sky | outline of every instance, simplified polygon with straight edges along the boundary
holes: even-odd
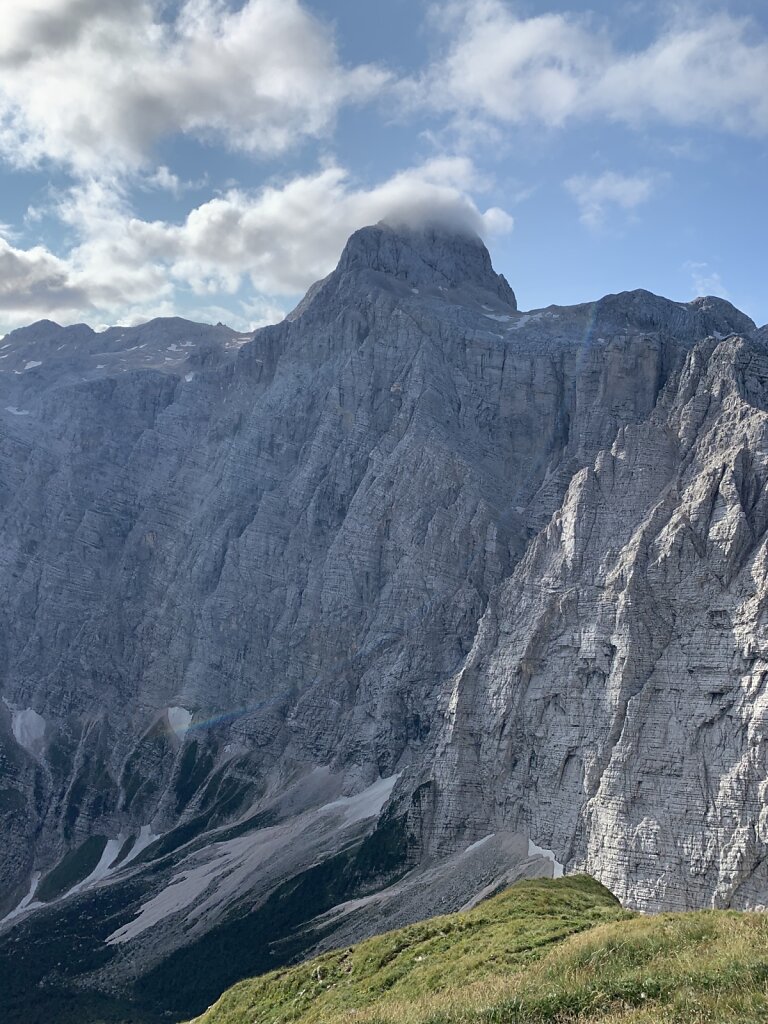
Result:
[[[760,324],[768,321],[768,9],[763,0],[645,0],[516,2],[509,0],[4,0],[0,45],[0,334],[42,318],[103,327],[174,314],[248,330],[282,318],[311,283],[331,271],[351,231],[382,219],[439,220],[470,227],[481,235],[524,309],[586,301],[624,289],[645,288],[683,302],[703,293],[726,297]]]

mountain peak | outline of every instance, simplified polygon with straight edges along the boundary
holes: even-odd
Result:
[[[414,288],[435,288],[449,290],[470,288],[492,293],[495,297],[513,308],[517,308],[514,293],[504,277],[494,272],[487,248],[477,235],[466,231],[435,225],[412,227],[381,222],[356,231],[347,242],[337,268],[340,273],[370,270],[394,277]]]

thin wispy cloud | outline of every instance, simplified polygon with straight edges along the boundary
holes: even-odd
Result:
[[[592,230],[602,227],[612,210],[630,212],[635,210],[650,199],[655,189],[655,179],[648,175],[624,175],[611,171],[606,171],[600,175],[592,177],[584,175],[574,176],[564,181],[564,186],[577,203],[580,221]]]
[[[687,261],[682,268],[689,273],[691,282],[691,292],[693,297],[713,295],[723,298],[730,297],[719,273],[708,263],[704,261]]]

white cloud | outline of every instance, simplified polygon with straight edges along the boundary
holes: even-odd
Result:
[[[168,192],[177,197],[185,187],[177,175],[171,172],[167,166],[161,164],[152,174],[145,177],[143,183],[144,188],[155,189]]]
[[[519,17],[501,0],[454,0],[435,9],[450,37],[449,50],[419,82],[411,82],[407,92],[413,105],[427,104],[455,115],[461,127],[480,118],[497,125],[514,125],[532,122],[557,127],[569,120],[599,116],[633,125],[657,118],[675,125],[702,125],[755,135],[768,134],[768,40],[750,20],[725,14],[677,17],[645,48],[625,52],[587,19],[567,14],[548,14],[527,18]]]
[[[651,197],[655,184],[654,178],[647,176],[627,176],[609,171],[596,177],[582,176],[574,176],[564,182],[565,187],[577,202],[580,213],[580,221],[591,228],[599,228],[604,222],[609,208],[613,207],[626,211],[632,211]]]
[[[38,246],[25,250],[15,248],[4,238],[0,237],[0,320],[15,320],[20,323],[29,318],[39,319],[46,316],[57,315],[66,316],[88,305],[88,295],[72,279],[70,269],[65,261],[59,259],[43,247]]]
[[[232,148],[257,153],[281,153],[301,138],[321,136],[329,131],[340,105],[369,99],[388,80],[385,72],[367,65],[347,69],[340,64],[330,33],[295,0],[249,0],[233,11],[224,0],[186,0],[172,19],[163,0],[4,0],[0,52],[0,140],[5,158],[19,166],[29,166],[48,158],[85,175],[144,167],[156,140],[181,133],[221,141]]]
[[[112,186],[92,181],[72,189],[58,204],[57,215],[77,237],[77,242],[62,260],[44,250],[31,250],[49,271],[52,293],[67,292],[79,317],[133,321],[175,299],[181,307],[181,291],[193,291],[197,308],[211,308],[221,320],[222,296],[231,295],[231,320],[241,326],[244,318],[256,326],[284,309],[274,296],[295,296],[332,269],[348,236],[359,227],[382,220],[416,223],[436,220],[486,235],[511,230],[513,220],[498,207],[481,212],[467,193],[484,185],[469,158],[438,158],[406,170],[371,188],[355,186],[346,170],[336,165],[255,191],[233,189],[191,210],[182,222],[147,221],[134,216],[124,196]],[[67,308],[42,295],[37,313]],[[239,297],[244,284],[254,293],[244,304]]]
[[[588,78],[593,68],[604,60],[602,43],[567,15],[549,14],[525,19],[517,18],[498,0],[475,0],[450,4],[448,26],[453,42],[448,54],[429,74],[427,95],[436,106],[472,116],[481,113],[501,122],[517,123],[533,119],[559,125],[572,112],[579,100],[582,82]]]
[[[724,298],[729,298],[729,294],[718,272],[714,270],[707,262],[689,261],[684,264],[684,269],[690,273],[692,295],[696,297],[701,296],[714,295]]]
[[[132,294],[134,280],[141,292],[164,279],[164,268],[199,295],[237,292],[246,274],[255,290],[268,294],[297,293],[330,271],[349,234],[360,226],[385,218],[408,221],[439,219],[486,234],[511,228],[511,218],[496,208],[481,213],[465,192],[478,182],[472,162],[465,158],[439,158],[400,173],[370,189],[354,188],[345,169],[332,164],[311,175],[297,177],[280,186],[269,186],[253,192],[234,189],[191,210],[182,223],[148,222],[131,216],[117,195],[98,183],[76,189],[60,207],[60,216],[83,235],[83,243],[71,253],[74,263],[91,269],[90,282],[98,281],[101,292],[108,295],[117,277],[121,294]]]
[[[675,125],[699,124],[759,136],[768,133],[768,41],[749,20],[719,14],[711,17],[694,18],[683,24],[676,24],[644,51],[616,56],[604,69],[587,100],[588,105],[617,119],[633,123],[655,116]]]

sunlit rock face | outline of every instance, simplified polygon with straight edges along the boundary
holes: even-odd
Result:
[[[281,883],[357,842],[368,851],[316,912],[359,899],[318,942],[386,926],[386,897],[374,906],[367,897],[407,869],[426,872],[421,900],[392,896],[399,917],[460,906],[502,874],[586,869],[641,908],[768,903],[765,812],[766,526],[768,519],[768,356],[765,333],[723,299],[675,303],[641,291],[524,313],[478,239],[437,228],[411,230],[378,225],[353,235],[338,265],[282,324],[247,335],[173,319],[104,333],[40,323],[0,341],[0,917],[27,903],[5,927],[28,928],[85,898],[106,900],[113,918],[97,938],[112,959],[86,974],[95,989],[130,979],[218,926],[234,906],[260,906]],[[467,870],[441,872],[470,846]],[[360,818],[342,803],[366,792]]]

